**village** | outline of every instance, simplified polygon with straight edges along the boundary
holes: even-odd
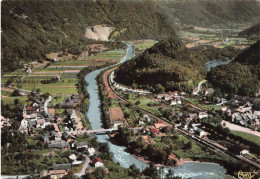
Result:
[[[210,120],[216,116],[216,115],[220,117],[219,121],[222,125],[224,129],[230,126],[226,126],[229,121],[235,125],[240,125],[243,131],[245,129],[249,131],[251,130],[254,135],[259,136],[259,131],[260,127],[259,120],[260,118],[257,98],[244,98],[236,95],[229,100],[215,96],[213,100],[214,89],[202,84],[207,83],[204,81],[189,94],[184,92],[178,92],[178,91],[163,93],[155,95],[148,91],[140,89],[133,89],[119,84],[115,82],[114,71],[110,71],[110,75],[108,79],[111,87],[121,100],[131,101],[131,106],[128,110],[132,111],[132,115],[121,105],[114,107],[117,103],[113,94],[108,90],[108,97],[113,99],[112,108],[109,108],[110,120],[114,120],[126,127],[130,125],[132,127],[143,127],[142,129],[134,132],[135,135],[141,135],[142,139],[148,144],[152,144],[160,138],[164,136],[176,134],[181,134],[180,129],[183,131],[183,135],[189,136],[193,139],[207,142],[209,145],[213,145],[217,148],[227,151],[232,145],[226,143],[215,138],[215,134],[211,134],[211,130],[205,127],[205,121]],[[256,151],[250,151],[250,149],[237,146],[237,150],[233,152],[237,155],[254,161],[259,164],[258,155]],[[177,161],[182,157],[176,152],[178,156],[172,154]],[[139,112],[136,116],[136,112],[140,107],[144,112]],[[161,120],[157,117],[159,113],[165,120]],[[168,108],[168,115],[165,115],[164,108]],[[113,110],[116,110],[119,115],[115,116]],[[105,82],[106,89],[111,89]],[[169,125],[172,121],[174,125]]]

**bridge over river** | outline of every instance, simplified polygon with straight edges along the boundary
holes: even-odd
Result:
[[[91,133],[98,134],[104,134],[109,133],[113,131],[118,131],[118,128],[112,128],[108,129],[100,129],[88,130],[84,130],[72,131],[68,132],[68,134],[73,135],[89,134]],[[139,130],[143,128],[144,127],[137,127],[135,128],[129,128],[127,129],[134,130]]]

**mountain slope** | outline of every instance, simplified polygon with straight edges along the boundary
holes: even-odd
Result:
[[[154,0],[97,0],[93,1],[87,0],[62,1],[52,0],[38,0],[12,1],[4,0],[2,3],[1,21],[2,19],[2,44],[1,48],[2,52],[2,72],[12,71],[20,67],[26,62],[36,60],[48,53],[63,49],[67,49],[74,54],[78,54],[84,49],[86,42],[84,35],[87,27],[104,24],[115,28],[110,37],[117,40],[140,39],[148,38],[157,39],[162,39],[167,38],[175,34],[176,25],[190,24],[201,26],[215,26],[236,27],[243,23],[255,23],[260,17],[260,8],[259,1],[251,0],[191,0],[162,0],[158,1]]]
[[[208,73],[207,78],[212,84],[215,88],[219,88],[224,92],[236,94],[245,95],[255,96],[259,93],[260,85],[260,41],[259,41],[238,55],[230,64],[223,66],[219,66],[213,69]]]
[[[128,1],[83,1],[79,0],[71,1],[39,0],[40,1],[28,0],[26,1],[2,1],[2,8],[2,68],[2,72],[11,71],[20,67],[26,62],[38,59],[45,54],[62,49],[68,48],[71,53],[78,54],[84,49],[86,42],[84,35],[86,27],[97,25],[106,24],[115,28],[115,32],[125,29],[123,33],[116,39],[126,39],[159,38],[164,38],[176,33],[171,23],[168,22],[164,14],[147,1],[140,1],[136,2]]]
[[[146,86],[154,86],[160,84],[168,90],[180,89],[183,90],[190,90],[202,79],[206,76],[206,71],[204,65],[205,62],[218,58],[228,57],[232,58],[236,54],[236,50],[232,48],[218,49],[211,46],[202,46],[190,49],[186,48],[184,44],[176,37],[165,40],[163,40],[156,44],[152,47],[139,56],[123,64],[115,71],[116,81],[123,84],[130,86],[136,84]]]
[[[237,35],[244,37],[242,36],[251,37],[257,36],[255,37],[260,37],[260,23],[254,25],[253,26],[242,31]]]

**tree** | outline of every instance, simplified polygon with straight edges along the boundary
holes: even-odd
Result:
[[[188,149],[191,149],[192,148],[192,144],[190,140],[186,145],[187,150]]]
[[[133,164],[129,167],[129,172],[128,172],[130,176],[137,177],[140,173],[140,169],[135,166],[137,165]]]
[[[19,90],[17,89],[15,89],[12,94],[12,96],[20,96]]]
[[[151,176],[153,178],[159,178],[159,176],[156,166],[155,168],[155,164],[152,162],[150,162],[149,167],[145,168],[143,172],[144,175]]]
[[[165,88],[160,84],[157,84],[155,87],[155,92],[158,93],[164,93],[165,92]]]
[[[38,88],[37,87],[36,93],[39,94],[40,94],[41,90]]]
[[[167,174],[166,177],[168,179],[172,179],[174,175],[174,171],[171,169],[169,169]]]
[[[14,105],[18,105],[19,103],[19,99],[16,98],[14,101]]]

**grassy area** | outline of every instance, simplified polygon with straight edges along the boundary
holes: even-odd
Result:
[[[33,150],[32,153],[35,154],[41,155],[46,154],[50,151],[47,149],[43,149],[41,150]]]
[[[32,146],[37,144],[38,140],[35,140],[29,137],[27,137],[26,140],[28,144]]]
[[[14,100],[17,99],[20,101],[18,102],[22,104],[22,105],[26,103],[28,98],[26,97],[5,97],[0,99],[2,100],[4,105],[9,104],[14,104]]]
[[[190,150],[186,150],[180,149],[172,151],[181,158],[184,159],[191,159],[193,157],[197,156],[201,156],[205,155],[205,151],[198,145],[195,142],[191,141],[192,145],[191,149]],[[184,142],[186,144],[190,141],[189,139],[182,135],[179,135],[179,140]]]
[[[60,115],[64,113],[65,109],[60,109],[56,108],[55,111],[56,114]]]
[[[65,100],[66,98],[66,96],[56,96],[54,97],[53,97],[52,101],[50,103],[51,106],[53,106],[57,104],[59,104]]]
[[[232,134],[233,132],[233,134],[241,137],[256,144],[260,147],[260,138],[257,136],[250,134],[238,131],[231,131]]]
[[[1,95],[4,96],[11,96],[12,94],[12,92],[5,91],[1,90]]]
[[[72,173],[79,173],[81,170],[83,166],[84,165],[79,165],[75,166],[75,164],[72,168]]]
[[[149,40],[145,40],[147,41],[136,42],[134,46],[135,48],[135,50],[144,50],[151,47],[159,41]]]

